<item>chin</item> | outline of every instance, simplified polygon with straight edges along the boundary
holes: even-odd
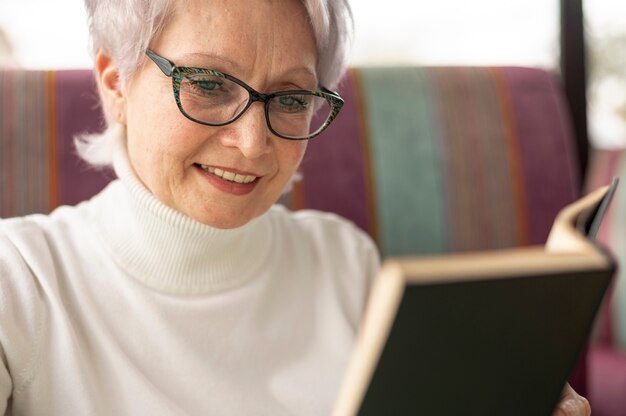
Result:
[[[189,213],[187,214],[197,221],[211,227],[221,229],[234,229],[243,226],[259,215],[244,214],[234,215],[232,211],[220,216],[218,213]]]

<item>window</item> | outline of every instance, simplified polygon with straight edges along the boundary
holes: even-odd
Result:
[[[440,0],[429,2],[408,2],[404,0],[386,0],[382,2],[374,0],[353,0],[352,5],[355,18],[356,32],[352,61],[358,64],[407,63],[427,65],[520,65],[553,68],[558,67],[559,51],[559,0],[519,0],[515,1],[487,0]]]
[[[622,0],[587,0],[584,4],[585,8],[588,61],[589,86],[588,91],[590,138],[596,146],[606,148],[626,148],[626,3]]]

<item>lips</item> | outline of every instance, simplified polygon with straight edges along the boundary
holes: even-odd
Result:
[[[199,164],[199,167],[206,172],[216,176],[224,180],[240,184],[248,184],[256,180],[258,178],[255,176],[242,174],[222,169]]]

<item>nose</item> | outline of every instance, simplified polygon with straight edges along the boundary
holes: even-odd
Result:
[[[226,129],[221,136],[222,145],[229,147],[236,147],[247,159],[256,159],[269,151],[270,147],[270,136],[271,134],[267,125],[264,110],[264,106],[262,102],[255,102],[243,113],[239,119],[225,127]]]

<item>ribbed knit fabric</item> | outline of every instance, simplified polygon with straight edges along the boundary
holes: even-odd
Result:
[[[143,186],[132,169],[122,144],[115,151],[114,164],[115,172],[122,181],[111,186],[117,205],[115,209],[127,214],[111,216],[108,212],[98,212],[99,204],[94,213],[94,221],[103,237],[110,245],[113,257],[132,275],[147,285],[165,292],[187,294],[198,294],[222,291],[240,284],[258,272],[271,247],[271,235],[270,225],[266,218],[258,218],[239,228],[233,229],[218,229],[207,226],[163,204]],[[138,244],[134,238],[128,238],[129,235],[138,236],[151,244]],[[98,218],[109,218],[105,223]]]
[[[74,207],[61,207],[52,213],[0,221],[0,415],[321,415],[330,413],[352,347],[371,281],[378,268],[378,259],[372,240],[350,223],[334,215],[311,211],[292,213],[279,206],[238,229],[220,230],[205,226],[159,203],[136,178],[121,147],[115,157],[115,170],[120,178],[91,200]]]

